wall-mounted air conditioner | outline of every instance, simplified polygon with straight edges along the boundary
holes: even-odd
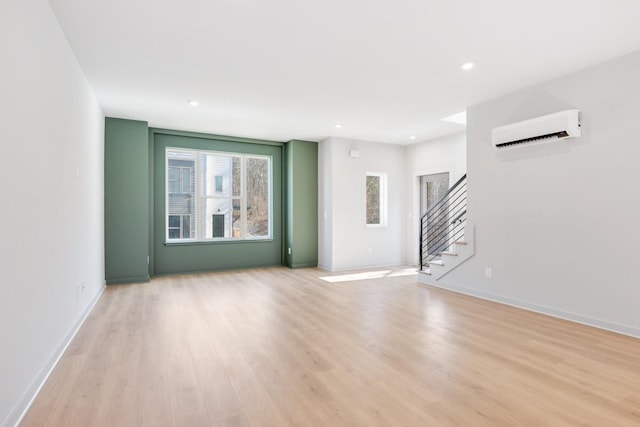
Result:
[[[494,128],[492,132],[492,141],[494,146],[499,149],[518,147],[548,142],[553,140],[573,138],[581,136],[581,131],[579,117],[579,110],[573,109],[559,112]]]

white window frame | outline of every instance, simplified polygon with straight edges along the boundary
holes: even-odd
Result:
[[[178,243],[237,241],[273,240],[273,157],[269,155],[193,149],[178,147],[165,147],[165,154],[165,243],[169,244]],[[169,216],[174,214],[169,214],[169,181],[168,177],[169,161],[168,153],[172,151],[193,153],[195,157],[194,175],[195,179],[195,195],[193,203],[193,212],[188,215],[193,215],[195,219],[195,228],[194,237],[186,239],[169,239]],[[247,205],[246,172],[246,159],[263,159],[268,161],[268,185],[267,189],[268,195],[268,236],[247,236],[246,209]],[[204,195],[204,183],[200,178],[200,171],[202,167],[202,154],[230,157],[239,157],[241,161],[241,171],[240,175],[241,187],[240,196],[233,196],[233,188],[230,189],[230,195],[222,197],[215,194],[209,195]],[[231,199],[231,220],[233,220],[233,200],[240,200],[241,237],[205,237],[204,222],[200,209],[206,199]],[[214,177],[213,187],[215,191],[215,175]],[[233,224],[231,229],[233,234]]]
[[[380,222],[375,224],[371,224],[367,223],[367,214],[368,206],[367,208],[366,181],[365,177],[365,225],[368,228],[380,228],[387,227],[387,210],[388,212],[387,203],[387,173],[377,172],[367,172],[366,177],[377,177],[380,179],[379,192],[379,214]]]

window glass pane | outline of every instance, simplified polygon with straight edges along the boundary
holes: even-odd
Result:
[[[209,154],[202,154],[202,168],[201,175],[203,180],[204,194],[206,196],[214,196],[218,197],[223,196],[230,196],[229,191],[231,180],[231,173],[232,159],[230,156]]]
[[[169,165],[168,170],[168,178],[175,178],[175,181],[169,181],[167,198],[169,221],[169,227],[178,229],[174,231],[169,230],[169,239],[178,238],[195,238],[195,223],[188,220],[188,224],[182,221],[182,216],[189,216],[194,213],[195,205],[195,195],[192,191],[192,183],[194,179],[195,161],[195,154],[190,152],[168,152],[168,158]]]
[[[185,238],[190,238],[191,234],[191,216],[189,215],[184,215],[182,218],[182,237]]]
[[[168,151],[167,154],[169,170],[169,177],[175,179],[180,179],[180,172],[179,168],[184,167],[191,168],[195,168],[195,153],[186,151]],[[173,168],[175,171],[171,172]]]
[[[169,215],[178,215],[193,214],[193,204],[194,200],[192,195],[188,193],[170,193],[168,196],[168,201]]]
[[[170,215],[169,218],[169,227],[171,228],[180,227],[180,216],[176,215]]]
[[[180,191],[179,182],[179,174],[180,176],[179,168],[175,167],[169,167],[168,174],[169,193],[170,192],[178,192]]]
[[[192,168],[182,168],[182,192],[190,193],[192,192],[191,188],[192,172]]]
[[[232,194],[235,198],[241,195],[241,157],[233,157],[232,162],[232,186],[233,184]]]
[[[168,165],[167,177],[168,181],[168,193],[191,193],[192,191],[193,172],[195,169],[195,153],[186,151],[167,151]],[[182,211],[178,212],[170,210],[169,213],[187,213]]]
[[[258,158],[246,158],[246,165],[246,237],[265,236],[269,236],[269,163],[268,159]]]
[[[227,198],[210,198],[204,200],[203,207],[204,214],[205,236],[207,238],[214,238],[231,237],[231,216],[232,212],[231,205],[231,199]]]
[[[232,204],[233,208],[232,223],[232,229],[233,237],[242,237],[241,224],[241,201],[238,199],[233,199]]]
[[[175,181],[179,179],[179,168],[175,167],[169,167],[169,171],[168,176],[169,181]]]
[[[381,205],[380,194],[380,176],[366,176],[366,224],[380,224],[380,209]]]

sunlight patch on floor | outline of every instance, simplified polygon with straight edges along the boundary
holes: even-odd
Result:
[[[398,277],[416,275],[417,273],[417,269],[412,267],[408,268],[394,271],[386,277]]]
[[[353,281],[373,279],[388,277],[397,277],[408,276],[417,274],[417,270],[414,268],[407,268],[399,270],[387,270],[369,271],[358,273],[353,273],[341,275],[319,277],[322,280],[331,283],[335,283]]]

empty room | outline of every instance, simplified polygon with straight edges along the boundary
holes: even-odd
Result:
[[[640,426],[640,223],[640,166],[640,3],[634,0],[444,1],[128,0],[1,0],[0,5],[0,124],[2,193],[0,261],[0,427],[63,426],[216,426]]]

